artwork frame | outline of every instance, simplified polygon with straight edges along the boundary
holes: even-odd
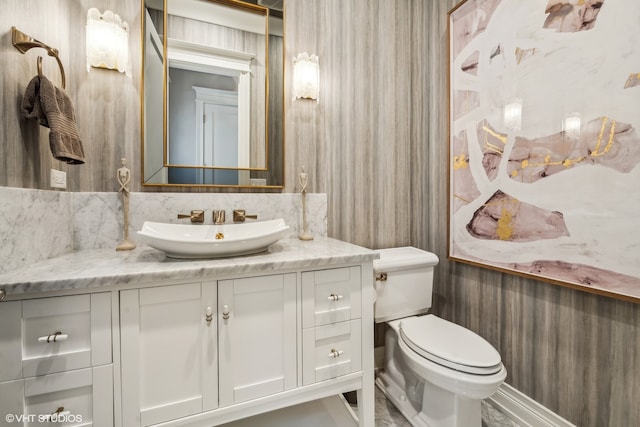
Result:
[[[463,0],[447,13],[448,53],[448,137],[449,155],[448,257],[452,260],[637,303],[640,303],[640,198],[640,111],[640,60],[632,45],[640,46],[640,5],[604,0],[573,1],[569,0]]]

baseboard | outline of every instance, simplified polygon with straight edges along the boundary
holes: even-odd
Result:
[[[506,383],[503,383],[495,394],[487,399],[490,403],[506,416],[518,424],[523,427],[577,427],[529,397],[525,395]]]

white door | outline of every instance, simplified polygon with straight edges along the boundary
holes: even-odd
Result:
[[[216,299],[216,283],[212,282],[167,286],[121,291],[122,390],[123,426],[146,426],[217,408],[217,397]]]
[[[218,282],[219,362],[219,380],[220,406],[222,407],[295,388],[296,382],[296,274],[286,274],[222,281]]]
[[[238,106],[223,105],[205,102],[204,107],[203,125],[204,130],[203,135],[203,158],[205,166],[218,166],[234,168],[238,167]],[[229,171],[210,169],[204,169],[205,176],[204,183],[207,184],[220,183],[220,180],[215,180],[214,175],[229,173],[238,174],[234,171]]]

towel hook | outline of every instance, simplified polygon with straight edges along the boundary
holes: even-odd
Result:
[[[20,31],[14,26],[12,29],[12,43],[15,48],[24,54],[32,48],[36,47],[41,48],[46,50],[48,55],[56,59],[61,73],[62,83],[62,88],[65,89],[66,83],[66,78],[63,65],[58,55],[58,50],[43,43]],[[42,58],[38,56],[38,75],[42,77]]]

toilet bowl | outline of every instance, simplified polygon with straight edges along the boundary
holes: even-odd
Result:
[[[500,355],[490,343],[472,331],[431,314],[422,315],[430,308],[434,268],[438,261],[436,255],[414,248],[407,247],[378,250],[381,259],[374,261],[377,298],[375,308],[376,322],[386,322],[384,367],[377,375],[376,384],[414,427],[481,427],[480,401],[495,393],[506,377],[506,370],[501,361]]]

